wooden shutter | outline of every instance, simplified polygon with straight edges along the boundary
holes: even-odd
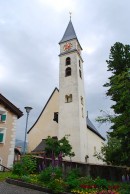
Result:
[[[3,121],[3,123],[6,119],[6,115],[1,115],[1,121]]]
[[[3,141],[4,134],[2,133],[0,133],[0,142],[4,142]]]

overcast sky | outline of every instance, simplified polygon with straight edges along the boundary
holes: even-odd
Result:
[[[0,92],[9,100],[24,112],[24,116],[18,120],[17,131],[17,138],[23,140],[24,138],[26,115],[24,108],[26,106],[31,106],[34,108],[30,113],[28,126],[28,130],[30,128],[37,118],[55,87],[59,87],[59,46],[58,44],[64,33],[69,21],[69,11],[72,11],[72,22],[79,40],[83,49],[84,70],[85,86],[87,109],[89,113],[89,117],[102,135],[104,135],[109,126],[99,126],[99,124],[95,122],[95,118],[100,114],[100,109],[109,111],[111,103],[105,94],[107,88],[102,87],[110,75],[107,71],[106,59],[109,59],[110,47],[116,42],[121,42],[124,44],[129,44],[130,36],[130,0],[64,0],[66,1],[58,0],[0,0]]]

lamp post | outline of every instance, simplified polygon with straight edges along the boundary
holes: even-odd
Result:
[[[27,153],[26,152],[26,142],[27,130],[28,120],[29,114],[32,109],[32,107],[24,107],[26,111],[27,114],[26,121],[25,133],[24,144],[23,154]]]

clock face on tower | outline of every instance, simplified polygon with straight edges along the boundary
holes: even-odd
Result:
[[[66,43],[63,47],[64,51],[67,51],[71,49],[73,45],[71,44],[73,43],[68,43],[70,42]]]

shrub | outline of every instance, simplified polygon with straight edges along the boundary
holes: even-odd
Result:
[[[12,173],[20,176],[25,175],[31,174],[35,172],[36,170],[36,160],[31,156],[27,155],[23,157],[20,162],[13,165],[13,169]]]
[[[80,183],[80,180],[78,179],[80,175],[79,172],[79,170],[75,169],[72,170],[67,173],[66,180],[67,186],[68,184],[68,189],[71,189],[79,187]]]
[[[104,189],[108,189],[108,183],[106,179],[100,179],[98,176],[94,181],[95,185],[96,185],[100,188]]]
[[[55,193],[62,192],[66,190],[66,186],[67,186],[64,181],[64,180],[60,178],[61,179],[55,179],[49,182],[47,186],[49,187],[47,188],[49,188]]]
[[[49,181],[54,179],[58,179],[62,177],[62,172],[61,168],[57,167],[54,168],[51,166],[47,168],[41,172],[39,176],[39,180],[45,182],[45,183],[49,182]]]
[[[31,180],[30,176],[26,175],[24,175],[20,178],[25,182],[31,182]]]

